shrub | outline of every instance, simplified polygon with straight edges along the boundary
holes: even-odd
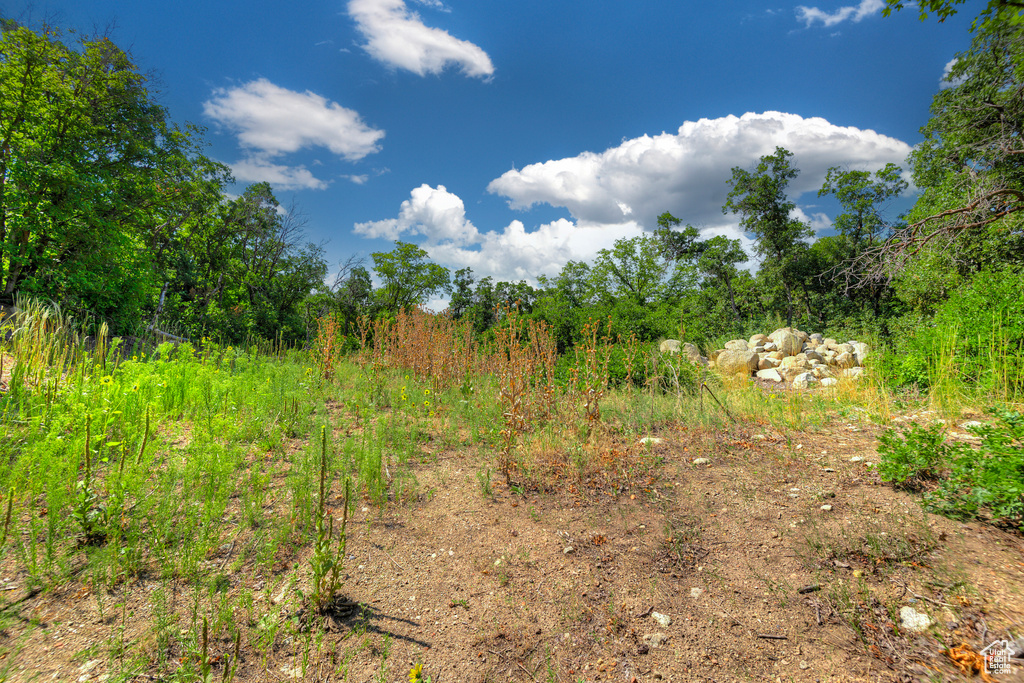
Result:
[[[944,427],[940,422],[929,427],[913,426],[902,434],[890,429],[880,436],[878,451],[881,457],[879,469],[883,481],[894,482],[898,488],[914,491],[921,490],[926,481],[933,481],[938,478],[938,469],[942,463],[947,462],[951,446],[945,443]]]
[[[1024,533],[1024,413],[993,408],[990,412],[995,418],[994,423],[968,428],[982,439],[978,449],[966,444],[946,444],[940,424],[930,428],[913,427],[900,435],[890,430],[880,437],[879,453],[881,457],[880,472],[883,480],[893,482],[898,486],[918,491],[927,481],[936,481],[935,488],[924,495],[924,504],[929,509],[956,518],[973,518],[986,519],[999,526],[1008,526]]]
[[[1024,272],[1008,268],[1003,270],[979,272],[968,286],[957,291],[939,307],[931,320],[917,313],[909,314],[894,324],[893,336],[898,340],[892,353],[885,354],[882,363],[882,374],[896,385],[916,384],[926,388],[951,380],[1010,397],[1024,390],[1024,298],[1019,295],[1024,286]]]

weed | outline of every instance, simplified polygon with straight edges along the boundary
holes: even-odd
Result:
[[[482,495],[486,498],[493,496],[492,483],[492,470],[488,468],[484,470],[479,470],[476,472],[476,476]]]
[[[926,508],[956,518],[983,518],[997,525],[1024,530],[1024,487],[1021,483],[1021,474],[1024,470],[1024,414],[1011,410],[991,409],[994,423],[967,428],[982,440],[978,448],[962,443],[947,443],[941,425],[926,428],[914,426],[900,434],[890,430],[879,438],[880,472],[883,479],[912,490],[921,490],[927,482],[935,487],[923,495]]]
[[[326,426],[321,431],[320,485],[316,524],[316,537],[310,562],[313,575],[313,590],[311,598],[316,609],[322,612],[331,605],[340,586],[340,572],[343,567],[347,537],[346,532],[350,492],[350,484],[346,478],[342,523],[336,547],[332,547],[334,543],[334,517],[325,506],[326,497],[329,490],[327,483],[327,445]]]

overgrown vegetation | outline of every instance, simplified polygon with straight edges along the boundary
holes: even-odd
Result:
[[[910,490],[925,492],[924,503],[927,508],[957,518],[977,518],[1024,532],[1024,413],[1004,409],[990,410],[994,420],[988,424],[977,423],[967,427],[981,442],[976,446],[970,443],[948,441],[945,426],[940,422],[927,426],[914,426],[902,433],[889,430],[880,439],[879,452],[881,456],[880,472],[883,479]]]

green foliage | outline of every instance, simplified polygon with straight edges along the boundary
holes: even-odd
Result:
[[[949,380],[1010,399],[1024,390],[1024,300],[1020,295],[1024,282],[1024,271],[1008,268],[1002,270],[984,271],[976,275],[970,284],[954,292],[938,308],[933,317],[911,312],[893,325],[894,351],[883,358],[882,370],[887,379],[897,385],[917,384],[922,387],[934,386],[938,380]]]
[[[450,275],[447,269],[426,259],[429,253],[414,244],[396,241],[394,250],[390,252],[376,252],[371,255],[374,262],[374,271],[382,281],[382,286],[376,293],[380,306],[386,311],[393,313],[415,306],[425,304],[430,296],[436,293],[451,291]]]
[[[935,486],[924,494],[924,503],[929,509],[957,518],[980,518],[1024,532],[1024,413],[994,408],[990,413],[994,418],[994,423],[967,428],[982,440],[977,449],[962,443],[946,443],[941,425],[925,428],[916,426],[900,435],[889,429],[880,439],[879,450],[882,460],[879,468],[883,479],[913,490],[919,490],[927,484]]]
[[[951,448],[945,442],[945,429],[942,423],[936,422],[926,428],[915,424],[901,434],[892,429],[888,430],[879,437],[878,451],[881,457],[879,471],[883,481],[894,482],[901,488],[917,492],[928,482],[933,482],[938,476],[939,469],[948,462]]]
[[[757,237],[756,252],[764,258],[762,267],[764,272],[774,274],[784,286],[787,303],[787,323],[791,326],[794,315],[794,291],[797,281],[796,262],[807,245],[803,240],[812,234],[809,226],[790,217],[796,205],[785,196],[788,183],[800,173],[790,163],[791,152],[778,146],[774,154],[762,156],[754,172],[734,166],[729,182],[732,187],[722,212],[740,214],[740,226]]]
[[[956,371],[964,382],[976,384],[985,389],[998,389],[1009,380],[1011,390],[1018,391],[1024,388],[1024,317],[1024,270],[1010,269],[982,272],[975,276],[969,286],[956,291],[940,307],[934,319],[935,328],[956,329],[956,337],[951,350],[956,364]]]
[[[958,12],[957,5],[963,4],[967,0],[918,0],[919,17],[921,21],[927,20],[930,13],[934,13],[940,23]],[[976,29],[981,19],[982,24],[994,18],[998,18],[1000,14],[1008,14],[1012,18],[1022,21],[1020,17],[1021,3],[1016,0],[989,0],[986,7],[975,21],[974,25]],[[893,10],[900,11],[906,6],[906,0],[886,0],[886,4],[882,11],[883,16],[889,16]]]
[[[149,98],[144,79],[125,53],[105,38],[82,39],[75,50],[61,42],[58,30],[34,31],[6,23],[0,36],[0,191],[0,292],[9,302],[17,292],[43,294],[81,312],[86,311],[128,323],[124,316],[138,315],[153,277],[141,250],[153,203],[163,179],[164,158],[178,156],[190,143],[190,136],[167,123],[165,110]]]
[[[963,277],[984,266],[1022,263],[1024,231],[1020,213],[1024,208],[1024,145],[1020,135],[1024,122],[1024,27],[1017,12],[1001,11],[976,28],[970,49],[956,56],[946,80],[950,86],[937,92],[931,106],[932,117],[922,129],[925,138],[910,155],[915,184],[923,190],[909,218],[912,230],[901,236],[898,253],[904,261],[919,253],[926,256],[938,252],[952,252],[948,266]]]

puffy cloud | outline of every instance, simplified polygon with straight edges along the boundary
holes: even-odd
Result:
[[[815,235],[817,235],[826,230],[832,228],[832,221],[824,212],[815,212],[808,214],[802,207],[796,207],[790,216],[804,223],[809,224]]]
[[[393,67],[406,69],[420,75],[441,73],[448,65],[458,66],[467,76],[487,78],[494,73],[493,64],[485,51],[473,43],[455,38],[446,31],[425,25],[418,14],[409,10],[403,0],[349,0],[348,12],[367,41],[364,48],[374,58]],[[439,3],[428,1],[420,4],[436,7]]]
[[[315,177],[303,166],[290,167],[271,163],[265,159],[256,157],[251,157],[231,164],[232,172],[236,180],[249,183],[262,182],[269,182],[275,189],[288,190],[297,190],[304,189],[321,190],[327,187],[328,183]]]
[[[818,190],[829,167],[842,164],[852,169],[876,170],[889,162],[903,163],[911,148],[905,142],[867,130],[836,126],[823,119],[776,112],[685,122],[676,133],[634,138],[601,153],[585,152],[577,156],[533,164],[519,170],[511,170],[489,183],[488,191],[507,197],[512,208],[526,209],[541,203],[567,208],[579,224],[618,224],[630,219],[647,229],[654,229],[657,216],[668,210],[685,222],[700,226],[712,227],[737,222],[722,214],[732,167],[753,168],[760,157],[773,152],[778,145],[794,153],[793,163],[802,173],[789,184],[790,197],[795,199],[805,192]]]
[[[958,60],[955,58],[946,63],[939,85],[940,89],[948,89],[956,87],[962,84],[967,79],[963,76],[958,77],[951,80],[950,75]]]
[[[821,22],[823,26],[830,27],[848,20],[858,22],[866,17],[879,14],[885,6],[883,0],[861,0],[858,6],[844,6],[832,12],[828,12],[815,7],[797,6],[796,11],[797,19],[805,24],[808,28],[816,22]]]
[[[379,150],[379,142],[385,133],[367,126],[357,113],[310,91],[301,93],[283,88],[263,78],[234,88],[215,90],[211,99],[204,103],[204,113],[216,122],[237,133],[241,146],[255,153],[272,157],[306,148],[323,147],[348,160],[358,160]]]
[[[579,225],[565,218],[542,225],[528,233],[522,221],[514,220],[502,230],[481,232],[466,218],[463,200],[440,185],[435,189],[425,184],[412,190],[410,198],[402,202],[397,218],[355,224],[354,232],[368,238],[380,238],[392,241],[418,235],[423,237],[421,245],[435,261],[454,269],[470,266],[479,277],[490,275],[500,280],[513,281],[524,279],[535,283],[538,275],[556,275],[569,260],[591,260],[601,248],[610,248],[616,239],[641,235],[643,230],[634,222],[605,225]]]
[[[481,232],[476,243],[462,246],[449,242],[423,246],[435,260],[451,268],[472,267],[477,277],[491,276],[499,280],[512,281],[525,280],[534,285],[538,275],[557,275],[569,260],[591,261],[601,249],[611,248],[617,239],[639,236],[644,232],[635,222],[598,225],[577,224],[565,219],[560,219],[528,232],[521,221],[515,220],[500,231]]]
[[[273,161],[284,155],[308,148],[322,147],[347,160],[354,161],[379,150],[379,141],[385,133],[367,126],[357,113],[310,91],[302,93],[282,88],[265,79],[259,79],[237,87],[216,89],[203,106],[205,115],[237,135],[240,146],[245,150],[245,158],[230,165],[237,180],[245,182],[270,182],[275,188],[286,190],[309,189],[325,189],[329,183],[317,178],[303,166],[289,166]],[[360,183],[361,176],[348,176],[353,182]]]
[[[476,227],[466,219],[464,202],[456,195],[451,193],[441,184],[435,189],[425,184],[412,191],[410,199],[403,201],[397,218],[355,224],[354,232],[366,237],[398,240],[403,234],[424,235],[427,244],[446,242],[460,245],[474,242],[480,237]]]

